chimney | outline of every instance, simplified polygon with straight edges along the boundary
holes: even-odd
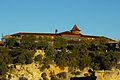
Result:
[[[55,30],[55,34],[57,34],[58,30],[56,28]]]

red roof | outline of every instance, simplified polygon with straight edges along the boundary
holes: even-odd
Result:
[[[72,31],[80,31],[76,24],[75,24],[72,29]]]

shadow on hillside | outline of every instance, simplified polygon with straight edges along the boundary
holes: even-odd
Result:
[[[96,80],[98,78],[95,76],[95,72],[90,69],[88,71],[90,75],[88,76],[89,75],[86,76],[85,74],[85,77],[71,77],[70,80]]]
[[[85,77],[73,77],[69,79],[71,80],[96,80],[97,77],[96,76],[94,77],[89,76]]]

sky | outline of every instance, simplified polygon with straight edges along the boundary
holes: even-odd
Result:
[[[81,33],[86,35],[103,36],[117,40],[120,40],[120,0],[0,0],[0,39],[2,35],[10,35],[19,32],[26,32],[45,33],[54,33],[56,28],[57,30],[58,28],[58,32],[61,32],[71,30],[74,25],[76,24],[81,31]]]

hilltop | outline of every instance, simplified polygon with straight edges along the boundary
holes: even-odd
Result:
[[[46,80],[51,79],[49,80],[54,80],[60,78],[64,79],[66,80],[75,75],[79,74],[79,76],[84,76],[87,70],[85,72],[84,69],[86,69],[86,68],[94,70],[92,71],[101,70],[112,70],[114,66],[115,71],[117,69],[119,69],[118,63],[119,63],[120,56],[120,52],[116,51],[108,46],[108,42],[109,40],[105,38],[100,38],[94,41],[92,40],[86,39],[82,39],[78,42],[71,45],[68,45],[67,39],[60,37],[55,37],[55,38],[51,40],[50,38],[45,37],[41,37],[37,38],[33,36],[25,36],[20,40],[18,39],[13,37],[9,38],[4,44],[4,46],[1,46],[0,49],[0,74],[2,78],[8,78],[11,80],[16,80],[14,79],[23,80],[21,79],[29,80],[31,79],[32,80],[36,77],[37,79],[35,80],[41,79]]]

